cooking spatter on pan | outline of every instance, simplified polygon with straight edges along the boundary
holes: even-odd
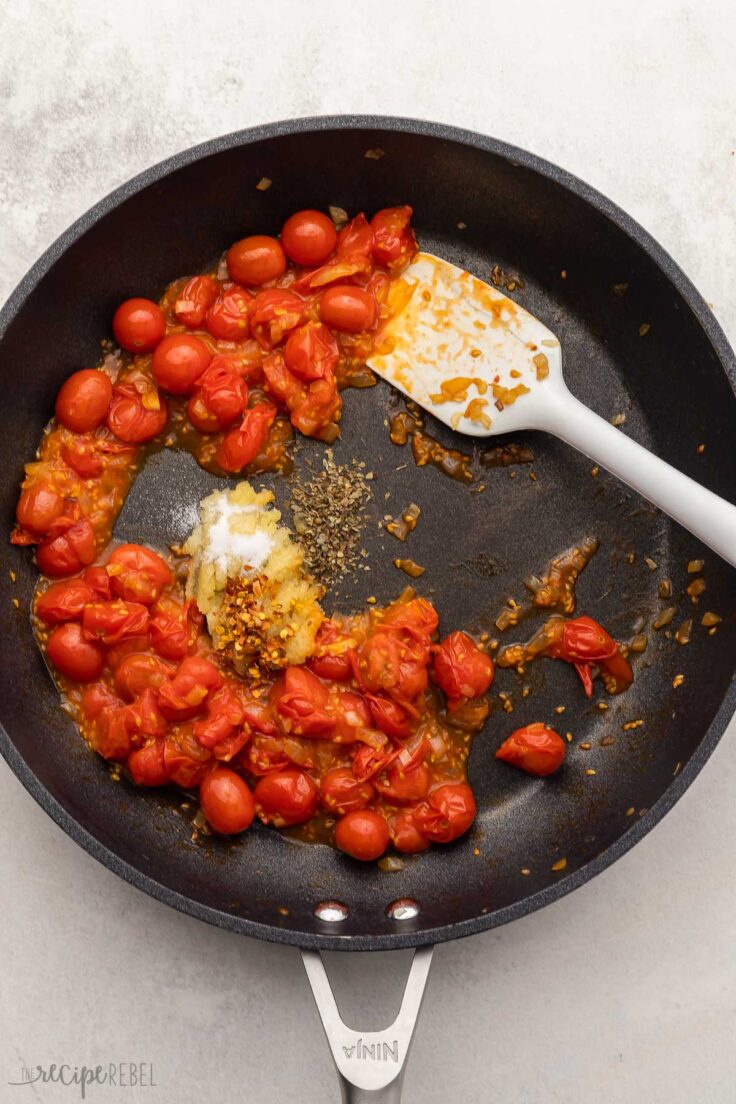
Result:
[[[136,474],[152,449],[182,447],[214,474],[289,472],[292,429],[330,444],[339,435],[341,388],[374,383],[365,363],[390,318],[398,277],[417,249],[407,206],[335,224],[321,212],[302,211],[286,221],[279,239],[258,234],[236,242],[210,271],[173,282],[159,302],[127,299],[112,319],[118,348],[109,347],[99,368],[75,372],[63,386],[35,462],[27,465],[12,542],[34,546],[41,579],[34,609],[36,634],[71,711],[89,745],[143,786],[177,785],[200,796],[198,823],[226,835],[243,832],[256,817],[276,827],[296,828],[304,839],[333,843],[359,860],[377,859],[390,846],[409,854],[455,839],[472,825],[476,804],[465,771],[473,737],[487,721],[494,641],[455,630],[441,638],[434,606],[408,588],[388,605],[327,616],[318,603],[330,576],[361,565],[360,535],[371,473],[360,464],[340,468],[330,456],[312,482],[293,486],[295,535],[285,533],[268,491],[258,493],[248,484],[207,498],[194,536],[174,557],[135,543],[110,547],[113,525]],[[503,648],[498,663],[520,669],[536,654],[574,663],[588,694],[598,674],[611,694],[626,688],[632,673],[621,647],[590,617],[565,620],[574,610],[574,582],[597,546],[589,539],[555,559],[543,577],[527,581],[534,595],[528,607],[558,610],[528,644]],[[509,735],[497,757],[539,776],[560,768],[565,742],[540,721]],[[432,465],[463,482],[473,481],[468,458],[431,440],[416,409],[392,421],[392,440],[411,443],[418,465]],[[414,502],[386,527],[398,539],[410,537],[421,511]],[[418,579],[425,569],[406,554],[394,566]],[[524,446],[506,446],[513,463],[529,462]]]

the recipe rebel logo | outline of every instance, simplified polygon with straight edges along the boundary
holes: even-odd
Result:
[[[365,1044],[360,1037],[353,1046],[343,1046],[343,1050],[347,1059],[355,1058],[361,1060],[386,1061],[390,1059],[397,1063],[399,1062],[399,1044],[396,1038],[390,1044],[386,1041],[369,1044]]]
[[[19,1087],[48,1084],[55,1084],[77,1090],[79,1097],[83,1100],[87,1099],[88,1091],[95,1086],[105,1086],[117,1088],[157,1088],[152,1062],[113,1062],[91,1066],[66,1063],[54,1063],[47,1065],[22,1065],[19,1079],[8,1080],[8,1086]]]

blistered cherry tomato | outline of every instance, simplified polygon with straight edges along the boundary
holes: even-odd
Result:
[[[310,267],[324,263],[335,249],[337,238],[337,232],[331,219],[325,214],[317,210],[306,209],[295,213],[284,223],[281,234],[281,244],[286,255],[294,264]]]
[[[168,732],[164,744],[164,761],[168,778],[173,783],[187,789],[198,787],[210,769],[212,760],[212,753],[199,745],[187,728],[178,728]]]
[[[47,624],[51,625],[80,618],[85,605],[97,599],[97,595],[90,585],[79,579],[75,579],[52,584],[38,599],[36,606],[36,612],[39,618]]]
[[[175,667],[157,656],[146,653],[133,653],[124,657],[115,669],[114,682],[116,691],[122,698],[132,701],[139,697],[145,690],[158,690],[163,682],[175,674]]]
[[[216,301],[219,291],[219,285],[210,275],[202,275],[191,278],[182,289],[174,305],[174,313],[177,321],[191,329],[196,329],[202,326],[208,309]]]
[[[368,780],[358,780],[349,768],[338,767],[327,771],[322,778],[320,788],[320,801],[325,808],[332,812],[342,815],[352,811],[364,808],[371,800],[375,793],[374,787]]]
[[[368,809],[364,809],[347,813],[338,821],[335,831],[335,841],[338,848],[352,857],[362,861],[371,861],[379,858],[385,851],[389,841],[389,829],[386,820],[378,813]]]
[[[206,369],[212,358],[209,349],[198,337],[187,334],[171,334],[161,341],[154,352],[151,363],[152,375],[159,387],[173,394],[185,394],[189,393]]]
[[[411,730],[411,723],[410,718],[406,710],[385,695],[368,693],[366,697],[374,725],[388,736],[399,739],[403,739],[409,735]]]
[[[122,441],[129,443],[143,443],[151,440],[159,434],[165,426],[168,418],[168,409],[165,401],[153,385],[142,396],[132,383],[125,382],[113,388],[113,398],[107,414],[106,423],[111,432]]]
[[[419,831],[433,841],[445,843],[450,842],[467,831],[474,819],[476,811],[476,804],[470,785],[460,782],[449,782],[437,786],[429,795],[427,800],[418,805],[414,812],[414,818]]]
[[[385,266],[394,271],[408,262],[417,250],[416,239],[410,225],[412,208],[407,206],[384,209],[378,212],[370,222],[374,234],[373,255],[377,263]]]
[[[479,649],[471,638],[463,632],[454,632],[446,637],[440,644],[434,648],[433,679],[449,698],[475,698],[485,693],[493,681],[494,673],[494,665],[489,655]]]
[[[191,656],[183,659],[177,672],[171,680],[161,684],[158,693],[158,705],[162,712],[168,719],[181,721],[194,717],[201,711],[209,695],[220,689],[223,683],[223,678],[217,667],[210,661],[198,656]]]
[[[330,681],[345,682],[352,678],[353,670],[351,658],[354,648],[351,641],[334,621],[324,620],[320,625],[315,638],[315,653],[307,662],[310,669],[319,677]]]
[[[275,238],[263,235],[255,235],[240,240],[231,246],[226,255],[228,270],[232,279],[245,286],[257,286],[276,279],[282,275],[286,268],[286,258],[280,242]]]
[[[16,510],[16,517],[19,525],[29,532],[41,537],[47,533],[56,519],[60,517],[64,509],[64,499],[53,487],[43,482],[37,482],[22,491]]]
[[[326,687],[314,674],[304,667],[287,667],[284,672],[273,685],[269,694],[269,700],[278,715],[286,722],[287,730],[295,735],[304,736],[313,736],[322,735],[330,731],[335,725],[335,717],[326,709],[329,695]]]
[[[413,854],[426,850],[429,846],[429,840],[417,827],[413,812],[409,810],[404,810],[391,817],[389,821],[390,838],[395,848],[402,853]]]
[[[383,798],[391,804],[412,804],[425,797],[429,788],[430,780],[429,770],[425,763],[421,763],[406,770],[396,759],[383,775],[379,775],[375,781],[376,788]]]
[[[113,318],[113,333],[118,343],[125,349],[133,353],[141,354],[151,352],[164,336],[165,328],[164,316],[156,303],[146,298],[132,298],[122,303],[118,308]]]
[[[518,767],[528,773],[542,777],[549,775],[558,770],[565,758],[566,752],[566,743],[555,731],[538,722],[526,726],[517,730],[503,742],[496,752],[496,758]]]
[[[149,627],[151,643],[157,653],[166,659],[180,660],[187,656],[189,648],[189,626],[184,608],[178,603],[165,597],[152,607]]]
[[[94,532],[90,521],[86,518],[81,518],[54,536],[52,532],[48,539],[39,544],[36,551],[36,561],[40,571],[47,576],[54,577],[76,574],[84,567],[92,563],[95,557],[95,547]]]
[[[112,596],[109,577],[104,566],[100,565],[93,565],[85,570],[83,577],[83,581],[92,588],[97,597],[108,599]]]
[[[197,389],[189,401],[187,412],[193,426],[203,432],[214,432],[227,428],[243,413],[247,404],[248,396],[248,385],[233,365],[233,358],[225,356],[215,356],[198,382]]]
[[[83,369],[75,373],[64,382],[57,396],[55,409],[57,419],[68,428],[77,433],[83,433],[95,429],[104,421],[113,393],[112,383],[106,374],[96,369]]]
[[[200,786],[199,795],[202,810],[211,827],[220,834],[229,835],[238,833],[247,829],[252,822],[255,814],[253,797],[245,781],[232,770],[225,768],[218,768],[205,776]]]
[[[101,475],[104,469],[104,463],[96,448],[96,437],[91,434],[86,436],[71,436],[62,442],[61,453],[63,459],[73,471],[84,479],[94,479]]]
[[[205,319],[205,328],[217,340],[238,342],[247,339],[249,332],[249,311],[252,300],[249,294],[242,288],[234,286],[221,294],[207,311]]]
[[[168,780],[164,754],[164,739],[157,739],[148,745],[131,752],[126,763],[134,781],[140,785],[156,787],[164,785]]]
[[[104,650],[97,644],[87,639],[84,634],[81,625],[76,622],[69,622],[56,627],[49,636],[46,650],[48,658],[61,675],[74,681],[85,682],[97,679],[103,670],[105,659]]]
[[[261,402],[246,410],[242,422],[227,432],[217,453],[217,462],[224,471],[235,473],[240,471],[248,464],[255,460],[266,444],[270,428],[276,416],[276,409],[271,403]]]
[[[361,288],[348,285],[337,285],[327,289],[322,295],[319,302],[320,315],[323,322],[341,332],[356,333],[368,330],[374,326],[377,316],[376,300],[366,291]]]
[[[117,597],[150,606],[159,599],[162,591],[173,583],[173,573],[162,557],[149,548],[136,544],[125,544],[117,547],[110,556],[107,563],[107,572],[111,580],[111,590]]]
[[[149,616],[146,606],[139,603],[117,599],[110,601],[96,601],[85,605],[82,615],[82,624],[85,636],[89,640],[97,640],[109,647],[117,645],[128,639],[144,636],[147,631]]]
[[[335,338],[327,327],[320,323],[310,321],[290,333],[284,348],[284,359],[289,370],[299,379],[308,383],[314,380],[324,378],[336,369],[339,359],[339,350]]]
[[[357,265],[361,269],[366,270],[370,268],[374,239],[373,229],[366,219],[364,213],[359,213],[341,229],[338,236],[337,253],[339,260]]]
[[[310,819],[315,812],[319,793],[318,787],[311,777],[302,771],[294,769],[288,769],[269,774],[259,780],[253,793],[257,814],[262,821],[280,827],[302,823]]]
[[[271,288],[260,292],[253,298],[249,317],[251,333],[265,351],[271,350],[282,341],[285,335],[299,325],[304,316],[307,304],[293,292],[287,289]]]
[[[586,696],[592,697],[592,679],[591,668],[594,664],[600,668],[602,678],[609,692],[617,693],[627,688],[633,680],[633,672],[627,659],[621,654],[618,644],[600,624],[588,616],[584,615],[564,622],[561,629],[553,633],[546,654],[573,664],[583,684]]]

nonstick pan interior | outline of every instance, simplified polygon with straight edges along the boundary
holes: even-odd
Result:
[[[357,864],[326,847],[300,845],[258,826],[236,841],[192,841],[191,814],[181,810],[182,795],[142,792],[112,778],[104,763],[89,752],[64,714],[31,635],[27,612],[36,574],[27,552],[6,546],[0,601],[3,646],[0,687],[4,750],[12,768],[51,815],[102,862],[150,893],[201,918],[244,933],[307,946],[365,949],[424,943],[464,935],[512,919],[575,887],[624,852],[672,805],[706,760],[734,708],[734,572],[634,493],[559,442],[534,433],[518,437],[535,452],[533,464],[482,469],[483,494],[413,464],[410,451],[390,443],[386,420],[402,405],[386,384],[347,394],[337,461],[357,456],[375,473],[371,520],[364,537],[371,567],[327,596],[326,607],[350,611],[371,595],[389,601],[407,581],[390,563],[404,551],[427,568],[419,587],[435,601],[444,629],[489,629],[507,596],[524,597],[522,581],[575,541],[595,535],[602,547],[578,583],[579,612],[590,612],[623,640],[671,603],[679,609],[672,627],[693,616],[690,644],[648,629],[648,650],[636,661],[634,686],[602,711],[585,700],[571,668],[546,662],[530,667],[523,683],[513,672],[498,672],[490,721],[475,743],[469,769],[480,807],[475,828],[465,839],[413,859],[395,874]],[[560,335],[566,376],[573,392],[605,417],[626,414],[622,430],[724,497],[736,498],[734,359],[705,305],[669,258],[631,221],[578,181],[516,149],[450,128],[399,120],[327,119],[275,125],[219,140],[147,172],[104,202],[61,238],[20,286],[2,315],[0,441],[2,518],[9,532],[24,460],[31,458],[61,382],[73,369],[94,364],[116,304],[130,294],[158,295],[171,278],[197,270],[246,232],[275,232],[293,209],[334,204],[353,212],[404,202],[412,204],[421,245],[488,280],[494,263],[523,277],[515,297]],[[182,514],[217,483],[187,455],[164,451],[147,464],[124,507],[116,535],[161,546],[182,538]],[[513,727],[541,719],[574,737],[561,775],[542,782],[495,763],[492,752]],[[403,548],[379,527],[383,516],[414,501],[422,507],[421,523]],[[685,593],[688,560],[704,558],[707,590],[695,607]],[[339,925],[318,919],[314,907],[331,899],[345,904],[348,915]],[[319,465],[322,446],[301,440],[295,457],[298,469]],[[400,922],[386,908],[401,897],[418,902],[418,916]],[[724,618],[712,637],[699,622],[706,609]],[[467,446],[437,423],[427,428],[448,445]],[[288,504],[288,482],[266,478],[281,504]],[[675,598],[663,602],[657,594],[661,579],[671,579]],[[509,693],[514,713],[504,713],[497,692]],[[255,187],[264,175],[274,182],[266,192]]]

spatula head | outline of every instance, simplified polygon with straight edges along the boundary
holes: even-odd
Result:
[[[537,425],[535,411],[547,390],[562,383],[560,344],[553,332],[506,295],[463,270],[431,254],[419,253],[392,288],[392,305],[395,311],[368,363],[374,371],[455,431],[475,436],[488,436]]]

